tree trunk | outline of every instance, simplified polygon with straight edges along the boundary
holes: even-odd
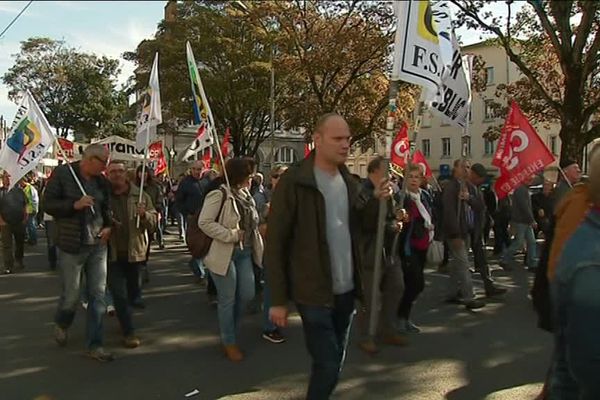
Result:
[[[565,88],[563,106],[561,112],[561,124],[560,137],[562,142],[561,147],[561,159],[574,159],[581,165],[585,143],[584,132],[585,134],[583,113],[584,107],[583,100],[583,96],[579,88],[582,77],[580,69],[571,66],[568,71],[565,77]]]

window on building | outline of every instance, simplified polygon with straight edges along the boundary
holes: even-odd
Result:
[[[462,139],[462,156],[466,157],[470,157],[471,155],[471,137],[469,136],[463,136]]]
[[[489,156],[493,155],[495,152],[496,141],[487,139],[485,139],[484,144],[484,155]]]
[[[278,148],[275,158],[275,163],[278,164],[289,164],[294,163],[297,159],[296,153],[295,153],[294,149],[287,147],[283,147],[279,149]]]
[[[447,158],[451,156],[451,139],[449,138],[442,138],[442,157],[446,157]]]
[[[553,135],[554,136],[549,136],[548,141],[549,148],[553,155],[557,155],[557,136]]]
[[[487,121],[493,120],[495,117],[495,111],[493,105],[494,101],[490,99],[484,101],[485,111],[484,120]]]
[[[422,142],[422,152],[425,157],[430,157],[431,150],[430,139],[423,139]]]
[[[487,67],[485,68],[486,76],[486,85],[489,86],[494,84],[494,67]]]

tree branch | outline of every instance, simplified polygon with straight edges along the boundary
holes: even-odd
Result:
[[[476,11],[471,11],[466,8],[457,0],[452,0],[452,3],[459,7],[465,14],[467,16],[476,21],[480,26],[489,31],[495,33],[500,40],[505,50],[511,61],[517,65],[521,71],[529,80],[535,89],[539,91],[542,96],[548,104],[559,113],[561,112],[561,104],[552,98],[540,83],[533,73],[522,60],[513,50],[507,38],[499,28],[490,26],[490,25],[483,21]]]
[[[550,21],[546,12],[541,4],[538,0],[528,0],[528,2],[534,9],[537,15],[541,22],[543,27],[551,42],[553,46],[557,51],[559,55],[559,58],[562,57],[562,52],[558,51],[563,47],[562,46],[556,34],[557,29]]]
[[[583,56],[583,51],[595,19],[595,15],[598,7],[598,1],[589,1],[587,2],[583,2],[583,15],[577,31],[573,47],[573,62],[580,63]]]

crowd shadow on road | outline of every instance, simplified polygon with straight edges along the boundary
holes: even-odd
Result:
[[[240,344],[247,358],[240,364],[229,363],[220,352],[216,310],[208,304],[204,288],[195,284],[187,266],[187,257],[181,246],[169,247],[165,252],[157,252],[151,266],[150,282],[144,293],[149,308],[134,313],[134,321],[144,344],[138,349],[126,350],[121,347],[121,336],[116,319],[107,317],[105,321],[105,346],[116,352],[117,360],[109,364],[100,364],[84,357],[84,310],[79,310],[66,348],[58,348],[52,341],[52,319],[59,292],[59,282],[55,272],[47,270],[42,252],[24,273],[0,277],[0,312],[3,316],[0,328],[0,390],[2,399],[35,399],[45,395],[47,399],[184,399],[186,394],[195,393],[190,399],[299,399],[304,397],[310,362],[305,350],[300,320],[295,316],[286,332],[289,341],[276,346],[261,339],[261,315],[253,315],[246,318],[241,330]],[[340,399],[482,399],[509,389],[527,387],[515,397],[513,392],[493,399],[525,398],[536,390],[543,379],[550,352],[551,338],[536,329],[534,316],[527,298],[528,274],[518,270],[497,278],[513,287],[504,300],[492,302],[483,311],[469,312],[460,307],[442,303],[446,280],[444,276],[428,273],[426,290],[415,307],[415,321],[422,326],[424,332],[410,337],[410,346],[403,348],[383,347],[378,356],[368,356],[356,348],[357,336],[353,335],[342,379],[334,397]]]

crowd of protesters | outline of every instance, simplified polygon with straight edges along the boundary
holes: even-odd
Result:
[[[174,180],[165,175],[156,177],[151,169],[130,171],[123,162],[111,161],[104,146],[88,145],[80,161],[58,166],[46,182],[30,175],[11,187],[10,177],[4,173],[0,193],[0,229],[3,252],[3,270],[8,274],[24,270],[25,245],[36,245],[38,228],[43,224],[47,238],[49,268],[60,272],[61,292],[55,316],[55,341],[61,346],[67,345],[70,326],[83,300],[86,307],[87,355],[102,362],[114,359],[103,345],[103,315],[113,310],[120,324],[125,348],[138,347],[142,342],[136,334],[131,308],[145,309],[142,287],[150,278],[149,260],[153,241],[160,251],[165,249],[165,234],[177,235],[182,243],[193,239],[185,234],[190,225],[198,227],[211,244],[203,257],[190,257],[189,267],[198,284],[207,287],[208,301],[216,307],[224,356],[235,363],[245,359],[238,341],[240,320],[248,309],[262,310],[262,337],[272,343],[284,343],[289,303],[294,303],[303,323],[307,349],[313,360],[307,399],[328,398],[336,386],[345,356],[353,315],[357,312],[360,333],[359,348],[370,355],[381,351],[382,345],[405,346],[421,329],[411,310],[425,288],[425,270],[427,265],[449,274],[446,301],[473,310],[486,307],[486,298],[500,297],[508,290],[494,282],[490,255],[498,256],[497,266],[509,272],[515,268],[517,254],[524,251],[524,266],[536,276],[532,294],[542,328],[554,332],[557,344],[541,398],[600,398],[598,382],[600,347],[596,338],[600,303],[597,289],[600,278],[598,240],[600,222],[600,155],[592,159],[589,183],[582,183],[580,166],[573,160],[561,161],[562,174],[557,184],[543,175],[530,177],[507,198],[498,199],[493,190],[493,179],[484,166],[461,159],[454,161],[452,176],[444,180],[426,179],[420,166],[408,165],[401,176],[386,179],[385,160],[379,156],[370,162],[366,179],[352,175],[344,165],[348,154],[350,133],[345,119],[333,113],[321,117],[312,134],[316,149],[304,160],[290,167],[276,166],[265,176],[257,172],[253,159],[236,157],[225,161],[224,174],[205,167],[202,161],[194,162],[188,173]],[[378,214],[382,198],[387,203],[383,247],[377,248],[376,238]],[[473,272],[480,275],[485,293],[478,295],[473,284]],[[375,282],[375,257],[381,251],[381,282]],[[378,331],[369,329],[373,320]],[[83,188],[72,178],[77,175]]]

